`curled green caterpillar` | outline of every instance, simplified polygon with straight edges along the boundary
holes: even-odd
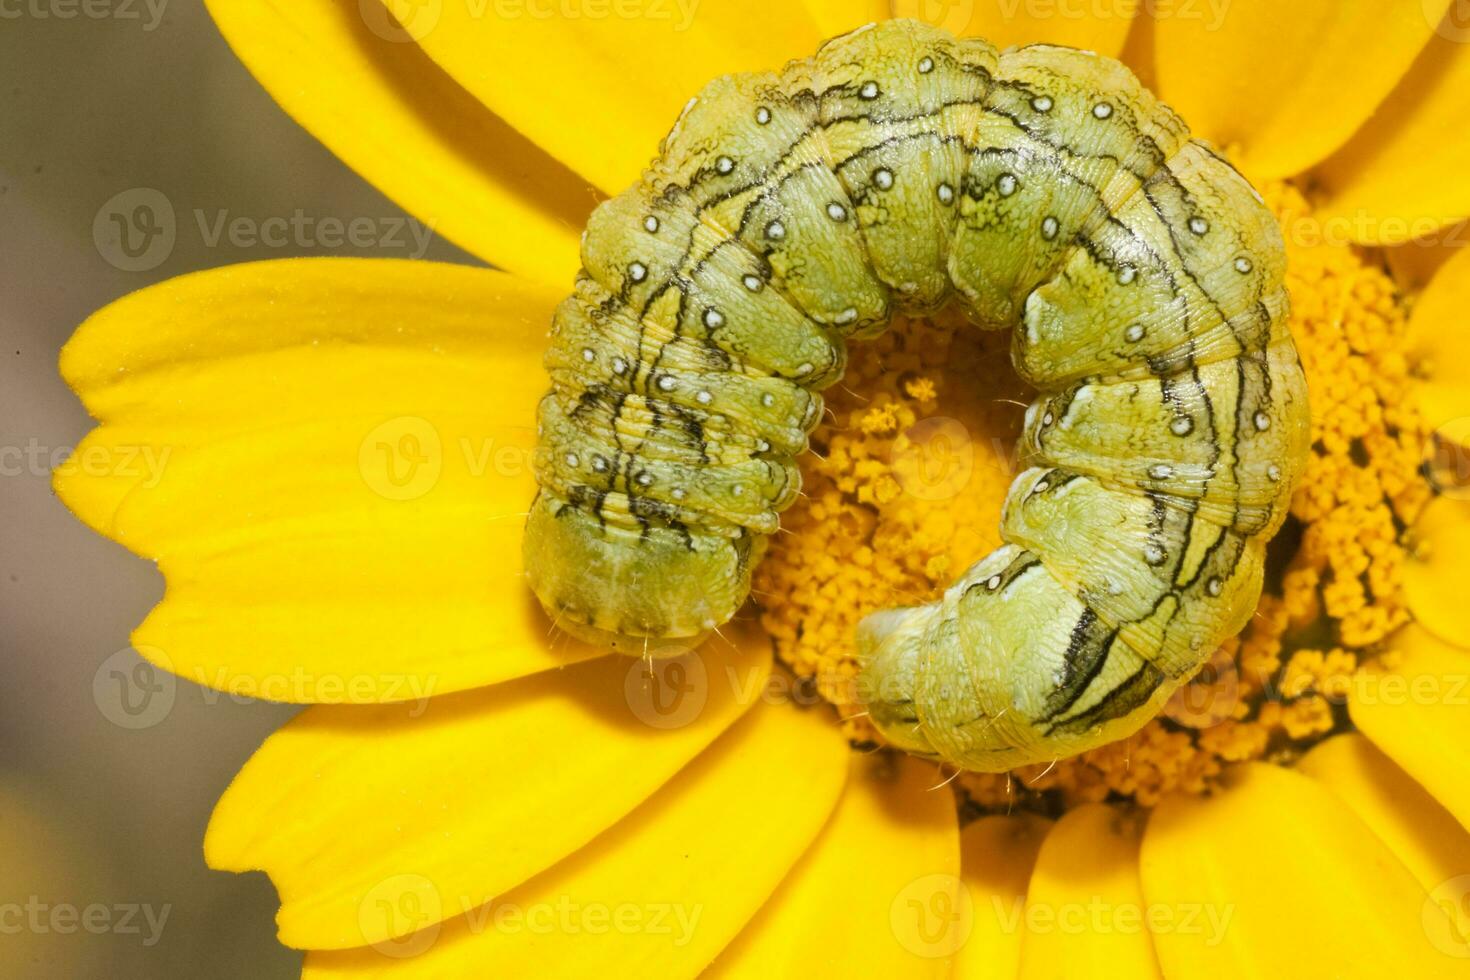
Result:
[[[639,183],[596,209],[586,230],[576,291],[556,311],[546,363],[554,387],[539,408],[538,494],[528,519],[524,557],[532,588],[556,623],[577,636],[641,654],[652,640],[697,639],[727,621],[747,599],[752,570],[800,486],[795,461],[822,413],[819,391],[842,376],[846,341],[879,333],[895,313],[926,313],[954,302],[981,329],[1012,329],[1014,368],[1039,394],[1027,411],[1021,463],[1000,518],[1004,545],[972,567],[934,604],[879,612],[861,623],[857,640],[871,717],[892,745],[965,768],[992,772],[1073,754],[1135,732],[1252,613],[1261,590],[1265,545],[1282,523],[1311,438],[1305,384],[1289,331],[1280,230],[1251,185],[1115,60],[1052,45],[1006,50],[910,21],[892,21],[844,35],[780,72],[720,77],[691,101]]]

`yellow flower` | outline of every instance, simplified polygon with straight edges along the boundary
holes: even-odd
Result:
[[[220,801],[204,843],[212,867],[268,872],[281,894],[280,940],[305,951],[309,976],[730,975],[1461,976],[1470,952],[1470,781],[1465,778],[1470,517],[1459,448],[1470,433],[1470,346],[1458,317],[1470,296],[1470,251],[1411,244],[1470,216],[1469,43],[1447,0],[1233,0],[1229,4],[1047,0],[780,2],[602,0],[211,0],[223,35],[286,111],[413,214],[500,271],[417,262],[291,259],[187,275],[120,300],[85,323],[63,353],[62,372],[99,422],[78,453],[147,450],[168,462],[157,479],[123,466],[58,472],[55,489],[83,521],[161,567],[168,592],[133,637],[142,655],[190,680],[234,692],[312,706],[265,743]],[[778,66],[833,34],[896,12],[1004,43],[1051,40],[1120,55],[1261,185],[1287,229],[1297,333],[1314,398],[1315,453],[1259,615],[1166,714],[1133,738],[1042,771],[954,782],[921,761],[848,748],[864,722],[826,709],[846,700],[851,623],[896,593],[918,599],[990,546],[1008,442],[975,449],[963,477],[920,465],[935,440],[1006,431],[1013,406],[957,391],[943,356],[963,341],[942,319],[907,324],[856,355],[823,458],[806,463],[809,490],[757,586],[762,612],[698,654],[652,663],[616,658],[552,633],[522,585],[520,526],[534,487],[529,463],[545,326],[577,268],[577,236],[595,202],[632,181],[687,98],[718,73]]]

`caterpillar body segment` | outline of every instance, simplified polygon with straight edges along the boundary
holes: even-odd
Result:
[[[928,312],[954,302],[982,329],[1013,328],[1012,363],[1039,394],[1027,413],[1022,462],[1002,515],[1003,546],[965,573],[935,604],[874,614],[858,628],[871,717],[894,745],[970,769],[999,770],[1076,753],[1133,732],[1252,614],[1261,586],[1266,541],[1280,527],[1310,439],[1305,386],[1286,323],[1282,241],[1272,216],[1247,182],[1114,60],[1045,45],[1004,51],[911,21],[890,21],[836,39],[781,72],[727,76],[710,83],[687,107],[641,181],[594,212],[583,243],[583,274],[555,317],[547,367],[554,385],[540,409],[539,487],[524,537],[529,583],[556,623],[579,636],[641,654],[652,640],[698,639],[737,611],[780,513],[800,492],[795,458],[821,415],[820,390],[842,376],[847,341],[880,332],[896,312]]]

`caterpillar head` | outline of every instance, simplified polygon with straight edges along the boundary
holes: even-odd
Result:
[[[743,532],[733,537],[696,528],[626,525],[542,492],[533,505],[524,538],[524,564],[531,587],[554,624],[579,640],[636,656],[676,656],[698,645],[714,629],[730,619],[748,594],[750,572],[766,539]]]

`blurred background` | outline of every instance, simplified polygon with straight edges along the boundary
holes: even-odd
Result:
[[[0,977],[265,978],[297,976],[301,958],[274,942],[275,893],[263,875],[241,876],[207,870],[200,846],[212,803],[250,753],[294,709],[241,701],[156,672],[128,647],[128,634],[162,594],[155,567],[82,527],[51,494],[47,473],[91,428],[86,413],[55,372],[59,347],[90,312],[127,293],[182,273],[247,260],[328,253],[471,261],[412,222],[286,117],[236,60],[196,0],[0,0],[0,672]],[[365,217],[377,230],[370,245],[337,245],[334,228]]]

